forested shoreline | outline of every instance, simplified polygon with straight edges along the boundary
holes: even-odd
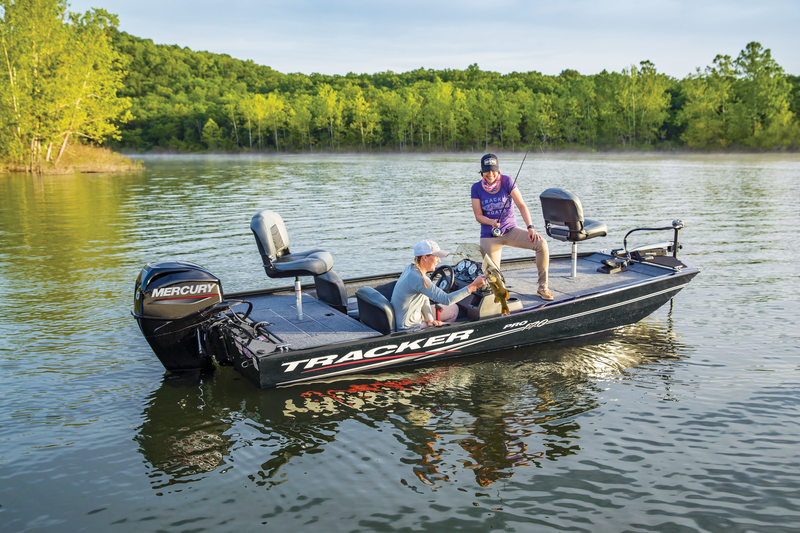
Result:
[[[133,119],[122,127],[118,148],[127,150],[188,152],[365,151],[453,151],[498,149],[515,150],[533,140],[545,150],[778,150],[795,149],[800,141],[798,118],[800,78],[786,75],[760,43],[750,43],[737,57],[718,55],[711,66],[679,81],[659,72],[648,60],[617,73],[604,71],[591,76],[568,70],[555,77],[533,72],[504,74],[481,70],[474,64],[464,70],[417,70],[405,73],[349,74],[341,76],[283,74],[268,67],[222,55],[162,45],[117,31],[112,43],[129,62],[121,94],[131,99]]]
[[[555,76],[532,71],[504,74],[481,70],[476,63],[463,70],[418,69],[410,72],[336,75],[285,73],[223,54],[195,51],[175,45],[161,45],[117,30],[117,17],[97,8],[83,15],[67,13],[65,0],[0,0],[4,63],[0,86],[0,144],[3,162],[33,171],[55,165],[71,144],[105,145],[126,153],[170,152],[179,153],[225,152],[236,153],[392,151],[403,152],[518,150],[534,142],[540,150],[579,151],[725,150],[762,151],[796,150],[800,145],[800,77],[787,74],[760,43],[751,42],[736,56],[721,54],[691,75],[679,80],[662,73],[647,59],[620,71],[585,75],[568,69]]]

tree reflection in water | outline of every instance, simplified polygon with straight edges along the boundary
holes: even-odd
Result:
[[[335,441],[343,423],[357,420],[365,427],[364,439],[369,439],[372,431],[387,424],[394,427],[408,454],[400,460],[420,483],[432,487],[449,482],[453,475],[469,469],[480,487],[488,487],[499,480],[511,478],[517,469],[541,466],[542,462],[580,453],[578,438],[581,416],[599,405],[603,390],[599,383],[612,379],[635,379],[637,384],[658,382],[666,400],[671,386],[671,363],[686,354],[686,348],[672,335],[670,325],[651,320],[588,339],[567,341],[463,360],[456,364],[429,366],[398,373],[365,375],[268,391],[257,390],[228,367],[208,376],[166,376],[147,406],[137,438],[142,453],[153,469],[154,487],[188,482],[231,461],[248,471],[248,478],[266,488],[286,482],[285,466],[296,457],[325,452],[327,446]],[[251,456],[253,447],[267,448],[270,458],[255,468]]]

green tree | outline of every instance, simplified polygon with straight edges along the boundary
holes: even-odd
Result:
[[[553,94],[553,104],[559,119],[556,128],[557,136],[568,143],[571,149],[575,143],[585,143],[587,135],[586,127],[588,106],[586,100],[590,91],[591,80],[585,80],[576,70],[563,70],[558,79],[558,84]]]
[[[733,145],[751,148],[773,149],[793,144],[798,141],[798,127],[796,115],[791,111],[791,87],[781,67],[772,59],[770,49],[764,50],[759,43],[750,42],[734,61],[728,55],[718,55],[714,60],[714,65],[684,80],[685,103],[677,118],[686,126],[682,138],[690,147],[708,149],[723,148]]]
[[[289,120],[289,125],[290,131],[300,139],[300,146],[308,145],[310,152],[313,148],[313,142],[311,132],[311,125],[313,121],[312,104],[312,98],[308,95],[303,94],[297,96],[290,104],[292,111]]]
[[[326,128],[328,131],[328,139],[331,149],[335,149],[338,143],[342,117],[342,103],[339,98],[337,92],[329,84],[323,84],[314,99],[314,113],[318,127]]]
[[[207,148],[212,151],[218,149],[222,143],[222,138],[220,128],[213,119],[209,118],[202,130],[202,142],[206,144]]]
[[[279,151],[278,129],[284,126],[287,120],[287,111],[286,104],[281,96],[276,93],[270,93],[262,102],[260,101],[263,124],[274,132],[275,150]]]
[[[686,126],[681,138],[689,147],[705,149],[725,148],[732,142],[731,121],[731,106],[733,102],[733,88],[736,81],[736,71],[730,56],[719,55],[714,58],[714,67],[706,67],[704,74],[698,68],[696,73],[687,77],[684,81],[683,86],[686,102],[677,115],[678,122]]]
[[[258,146],[259,152],[263,150],[262,128],[267,126],[268,105],[267,100],[262,94],[254,94],[249,99],[249,105],[253,115],[253,119],[257,129]]]
[[[500,91],[497,101],[497,111],[498,123],[500,130],[500,138],[501,148],[504,148],[504,143],[510,143],[513,151],[515,145],[520,139],[520,125],[522,118],[520,107],[516,99],[516,94],[510,95],[504,93]]]
[[[252,127],[256,122],[256,113],[255,100],[253,95],[243,95],[237,102],[237,111],[243,115],[248,132],[248,146],[250,151],[252,151],[253,143]]]
[[[555,127],[558,116],[553,104],[553,99],[551,95],[540,93],[535,93],[525,90],[518,93],[518,97],[521,103],[522,107],[523,120],[525,124],[525,138],[532,139],[536,138],[541,140],[540,146],[552,146]]]
[[[467,103],[470,113],[467,130],[469,138],[474,139],[476,145],[483,143],[485,152],[489,150],[491,135],[498,121],[496,101],[494,96],[494,92],[484,87],[480,87],[467,92]]]
[[[0,4],[3,9],[3,18],[0,27],[0,40],[3,50],[3,64],[4,70],[0,90],[2,97],[2,130],[11,131],[12,141],[7,140],[3,152],[12,159],[25,164],[29,170],[41,169],[43,147],[47,148],[49,154],[58,131],[52,116],[55,111],[57,73],[61,51],[66,48],[69,37],[66,26],[66,3],[62,1],[45,0],[11,1],[3,0]]]
[[[763,49],[758,42],[750,42],[739,55],[735,62],[740,74],[737,90],[738,102],[735,110],[738,120],[738,124],[743,130],[744,144],[761,148],[772,149],[791,142],[796,126],[796,120],[789,108],[790,104],[791,88],[781,67],[772,59],[770,49]]]
[[[117,24],[117,18],[100,9],[95,9],[83,15],[68,14],[64,0],[0,0],[3,18],[0,22],[0,42],[2,46],[3,74],[0,78],[0,126],[10,133],[4,137],[3,154],[24,165],[31,171],[41,170],[44,163],[51,161],[57,165],[69,142],[76,137],[100,143],[118,135],[118,123],[129,120],[129,100],[116,96],[122,77],[120,56],[111,45],[109,34]]]
[[[616,95],[616,110],[618,129],[623,147],[630,145],[631,149],[635,147],[637,134],[636,130],[637,120],[637,99],[639,95],[639,80],[640,78],[638,69],[634,64],[629,67],[622,70],[622,76],[617,80],[620,81]]]
[[[401,96],[395,91],[391,91],[383,88],[376,99],[376,103],[380,117],[384,125],[384,130],[387,134],[386,140],[388,144],[396,146],[398,150],[403,151],[407,148],[404,143],[405,124],[401,124],[400,110],[403,102]]]
[[[378,116],[373,106],[365,99],[362,91],[358,88],[358,89],[349,101],[347,102],[351,118],[350,126],[354,131],[358,132],[362,150],[366,150],[368,141],[371,146],[373,136],[377,128]]]
[[[236,147],[239,148],[239,142],[237,122],[238,101],[239,97],[232,93],[227,93],[222,100],[224,110],[233,127]]]
[[[641,61],[639,72],[639,111],[636,118],[639,124],[638,133],[640,140],[649,145],[654,144],[661,136],[661,129],[669,115],[668,111],[671,100],[669,92],[670,80],[666,75],[658,73],[654,64],[649,61]]]
[[[414,88],[402,87],[399,93],[402,102],[398,110],[398,126],[402,134],[402,146],[407,147],[407,139],[411,140],[411,150],[414,150],[414,129],[420,118],[422,106],[422,98]]]
[[[466,93],[449,81],[445,82],[437,77],[433,83],[418,86],[424,99],[424,103],[421,109],[421,121],[427,130],[429,149],[433,142],[432,134],[435,130],[438,134],[438,144],[440,148],[456,149],[459,141],[459,133],[464,131],[469,122],[469,106]]]

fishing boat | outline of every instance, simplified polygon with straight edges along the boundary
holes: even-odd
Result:
[[[546,302],[537,295],[537,270],[534,256],[504,260],[498,269],[477,245],[461,245],[452,256],[451,264],[438,266],[430,280],[447,293],[470,283],[483,272],[494,274],[503,290],[486,286],[460,301],[457,321],[438,327],[397,331],[391,294],[400,272],[343,279],[333,269],[333,257],[326,250],[291,251],[288,231],[280,215],[268,209],[253,215],[251,227],[268,278],[294,279],[293,285],[224,294],[220,278],[199,265],[177,261],[148,263],[140,272],[135,285],[133,315],[156,356],[169,372],[212,371],[215,365],[230,365],[259,388],[288,386],[304,382],[491,353],[602,332],[638,322],[669,301],[700,272],[678,260],[680,219],[665,227],[635,228],[627,233],[620,248],[608,251],[578,251],[579,242],[608,236],[606,224],[585,218],[580,198],[566,189],[549,188],[540,195],[545,231],[553,239],[571,243],[571,253],[550,257],[549,288],[555,299]],[[659,232],[669,231],[671,239],[629,247],[627,240],[635,232]]]

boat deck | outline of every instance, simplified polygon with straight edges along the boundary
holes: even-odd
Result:
[[[597,269],[601,266],[601,261],[610,257],[602,254],[594,254],[577,259],[576,278],[571,277],[571,258],[551,260],[548,271],[548,286],[556,301],[581,296],[644,280],[667,273],[664,269],[647,265],[634,264],[625,271],[612,274],[599,273]],[[512,295],[521,300],[525,309],[545,303],[536,293],[538,286],[538,276],[535,261],[521,263],[502,263],[502,269],[506,287]]]
[[[244,298],[254,304],[250,318],[256,322],[268,322],[267,330],[280,341],[295,350],[351,341],[380,335],[380,333],[366,326],[354,318],[336,310],[315,298],[315,290],[303,290],[303,321],[298,320],[294,293],[289,291],[256,295],[248,295]],[[608,290],[666,274],[670,271],[656,266],[636,263],[630,266],[627,271],[610,274],[597,272],[602,260],[610,256],[602,254],[593,254],[577,259],[577,277],[571,278],[571,261],[569,256],[551,258],[549,270],[549,288],[557,301]],[[538,287],[535,259],[503,262],[502,269],[506,286],[512,296],[521,300],[524,310],[546,303],[535,294]],[[356,289],[364,285],[375,285],[388,282],[391,278],[381,280],[347,284],[348,295],[352,296]],[[350,297],[348,311],[355,310],[355,298]]]
[[[303,349],[324,345],[350,341],[379,335],[381,334],[351,317],[310,296],[304,290],[302,299],[303,321],[298,320],[295,294],[250,296],[245,298],[254,305],[250,317],[255,322],[265,321],[270,324],[265,328],[272,335],[291,349]]]

